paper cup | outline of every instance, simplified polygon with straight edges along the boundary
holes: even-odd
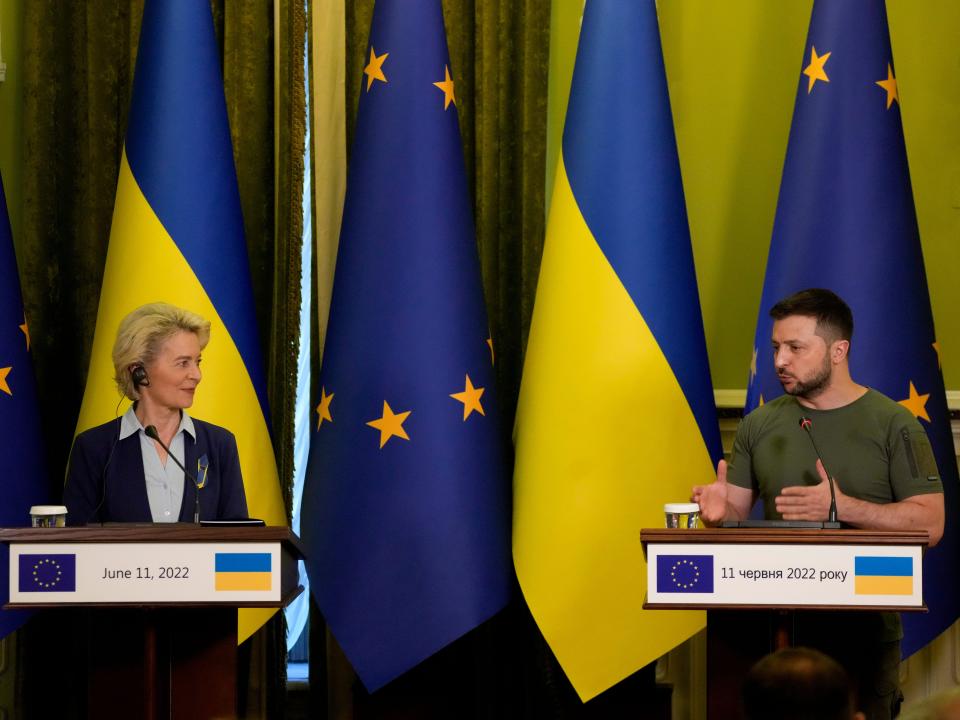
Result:
[[[699,505],[696,503],[667,503],[664,507],[666,528],[676,528],[689,529],[698,527],[699,521]]]
[[[30,507],[31,526],[35,528],[40,527],[64,527],[67,513],[67,507],[62,505],[39,505]]]

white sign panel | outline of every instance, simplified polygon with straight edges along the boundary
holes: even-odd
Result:
[[[42,604],[47,603],[141,603],[156,604],[194,602],[231,603],[281,601],[280,543],[13,543],[10,547],[10,603]]]
[[[689,544],[649,543],[647,547],[647,605],[690,605],[709,606],[740,605],[765,606],[801,605],[923,607],[921,546],[903,546],[740,544]]]

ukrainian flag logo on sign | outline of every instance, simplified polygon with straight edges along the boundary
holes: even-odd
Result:
[[[215,591],[270,591],[272,587],[272,558],[270,553],[215,553]]]
[[[855,595],[913,595],[913,559],[909,557],[885,557],[855,556]]]

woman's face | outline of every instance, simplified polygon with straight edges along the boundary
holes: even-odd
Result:
[[[141,386],[140,391],[142,398],[153,404],[172,409],[188,408],[192,406],[196,388],[202,378],[200,370],[201,352],[199,340],[196,334],[188,331],[179,331],[163,343],[155,360],[145,367],[150,385]]]

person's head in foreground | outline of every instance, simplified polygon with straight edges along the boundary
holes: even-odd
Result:
[[[764,657],[751,668],[746,677],[743,688],[744,716],[747,720],[863,720],[865,715],[856,711],[853,687],[845,670],[835,660],[816,650],[799,647],[780,650]]]

